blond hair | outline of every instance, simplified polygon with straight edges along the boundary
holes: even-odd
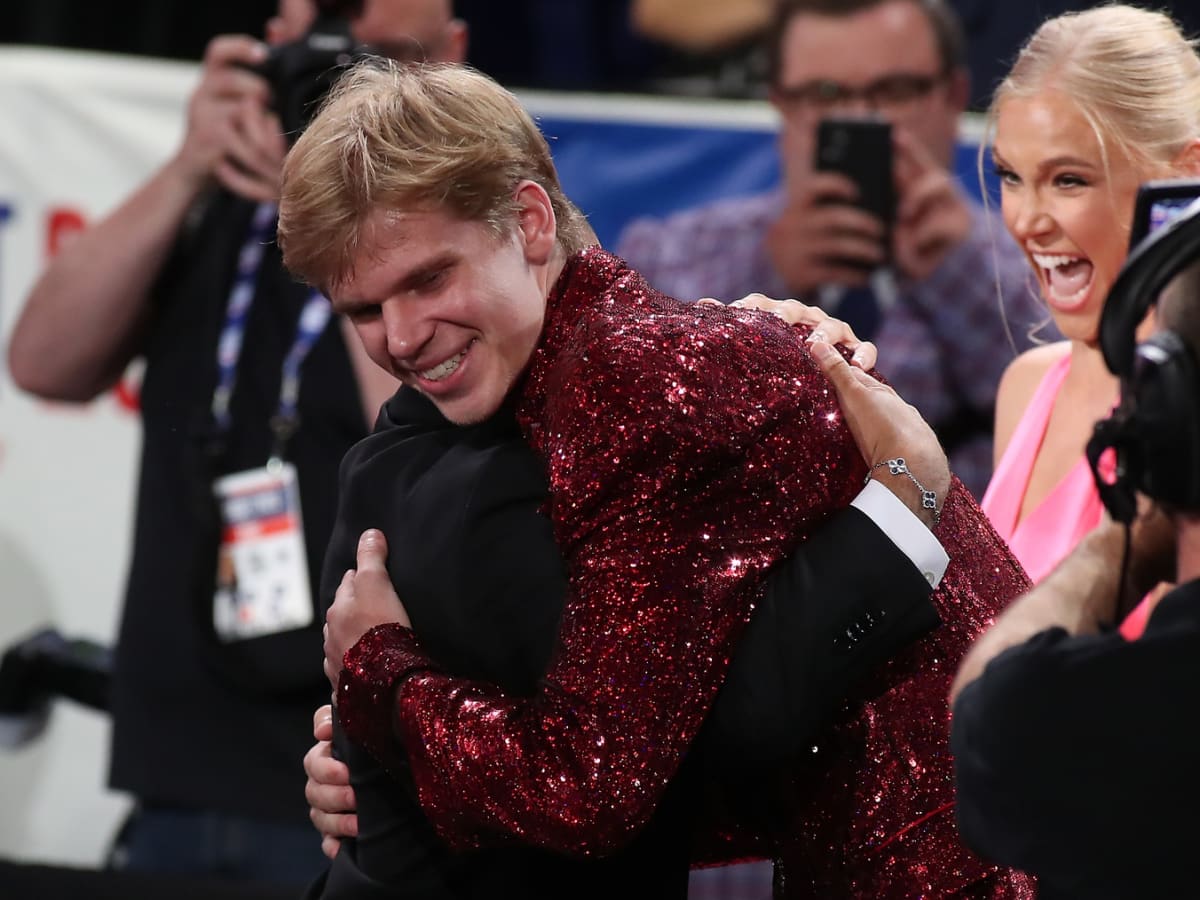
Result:
[[[993,127],[999,106],[1011,97],[1028,97],[1047,89],[1059,91],[1073,102],[1090,125],[1098,141],[1105,167],[1111,162],[1110,147],[1145,171],[1146,178],[1170,175],[1173,161],[1200,132],[1200,57],[1172,19],[1164,13],[1123,5],[1111,5],[1057,16],[1042,24],[1023,47],[1012,69],[996,90],[988,119]]]
[[[283,169],[278,235],[286,266],[299,277],[326,290],[344,280],[362,240],[365,220],[376,209],[443,211],[463,220],[487,222],[499,238],[516,225],[515,189],[524,180],[536,182],[548,193],[556,216],[558,243],[568,255],[596,241],[584,216],[564,195],[545,138],[514,96],[487,77],[464,66],[445,64],[401,64],[385,59],[370,59],[348,71],[287,156]]]

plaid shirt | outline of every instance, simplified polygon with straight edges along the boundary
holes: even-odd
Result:
[[[974,217],[969,237],[949,254],[925,282],[899,282],[897,302],[886,311],[874,340],[879,348],[881,370],[902,397],[917,408],[938,433],[949,454],[951,467],[977,498],[982,496],[992,469],[992,428],[996,390],[1003,371],[1016,354],[1032,345],[1031,333],[1040,326],[1039,337],[1052,339],[1054,329],[1034,287],[1027,261],[997,217],[969,200]],[[629,224],[620,236],[616,252],[660,291],[687,301],[706,296],[729,302],[756,291],[777,298],[794,296],[769,258],[764,237],[783,207],[783,194],[776,193],[724,200],[663,219],[638,219]]]

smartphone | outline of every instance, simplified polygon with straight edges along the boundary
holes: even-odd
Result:
[[[1138,189],[1131,229],[1129,247],[1130,251],[1156,230],[1174,219],[1200,197],[1200,179],[1171,179],[1145,182]]]
[[[895,216],[895,195],[893,175],[893,156],[891,126],[889,122],[873,117],[839,117],[822,119],[818,125],[815,167],[819,170],[838,172],[848,177],[856,184],[859,194],[858,205],[884,222],[889,232]]]

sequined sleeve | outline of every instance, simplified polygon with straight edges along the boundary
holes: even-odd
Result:
[[[444,838],[457,847],[477,846],[504,835],[567,853],[600,854],[621,846],[645,823],[694,736],[724,676],[733,643],[748,617],[764,572],[830,511],[850,503],[866,469],[837,412],[832,393],[803,348],[801,333],[766,315],[720,308],[683,310],[646,293],[637,278],[607,288],[611,304],[584,304],[602,290],[582,276],[560,301],[525,385],[521,416],[532,446],[548,465],[556,537],[568,563],[569,591],[557,652],[539,693],[532,698],[508,697],[490,685],[456,679],[431,670],[410,633],[394,626],[376,630],[349,658],[341,699],[348,730],[380,756],[398,752],[385,724],[392,723],[409,759],[423,807]]]

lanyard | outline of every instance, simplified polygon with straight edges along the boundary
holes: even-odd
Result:
[[[218,433],[224,434],[232,427],[230,406],[250,308],[263,253],[276,219],[277,205],[266,201],[257,206],[250,223],[247,236],[239,254],[235,275],[228,299],[225,320],[217,345],[218,377],[212,400],[212,416]],[[279,405],[271,424],[274,440],[270,465],[278,464],[287,441],[298,425],[297,407],[302,363],[325,328],[331,316],[330,302],[318,291],[312,290],[300,313],[296,336],[283,362]]]

